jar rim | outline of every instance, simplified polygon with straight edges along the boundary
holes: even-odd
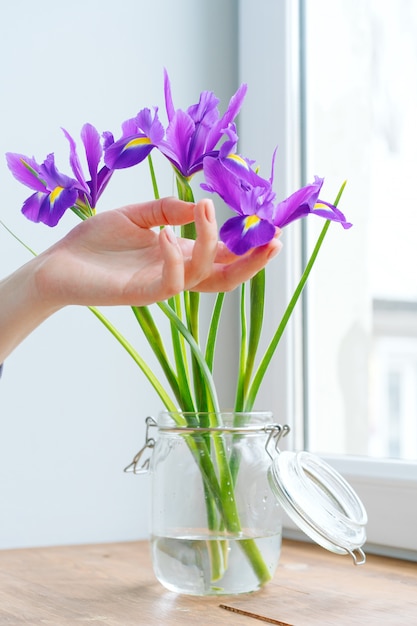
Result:
[[[159,430],[166,430],[184,432],[198,430],[200,433],[202,429],[209,432],[220,432],[242,430],[246,432],[261,430],[265,430],[266,426],[273,424],[273,413],[270,411],[247,411],[237,412],[235,411],[205,412],[161,411],[156,421]]]

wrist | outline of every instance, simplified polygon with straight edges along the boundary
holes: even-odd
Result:
[[[0,282],[0,363],[4,360],[21,341],[46,319],[61,307],[51,302],[39,288],[38,274],[43,272],[43,261],[40,257],[36,257],[24,265],[9,276]]]

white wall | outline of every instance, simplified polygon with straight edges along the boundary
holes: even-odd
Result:
[[[68,147],[59,127],[63,126],[76,137],[84,121],[92,122],[100,131],[110,129],[117,133],[119,124],[145,106],[160,104],[163,111],[163,66],[171,75],[175,105],[184,107],[195,101],[203,88],[215,91],[224,107],[240,82],[248,82],[249,90],[241,124],[242,150],[260,163],[263,175],[269,175],[272,150],[279,144],[276,173],[276,190],[281,198],[294,189],[294,168],[289,159],[295,111],[287,107],[295,86],[285,81],[290,0],[232,0],[123,0],[117,4],[108,0],[75,0],[65,5],[49,0],[13,0],[0,8],[0,80],[2,99],[0,126],[0,156],[7,151],[24,152],[41,160],[49,151],[55,151],[59,168],[66,169]],[[88,310],[74,307],[58,313],[28,338],[7,361],[0,387],[0,548],[136,539],[147,535],[148,478],[128,476],[121,471],[144,441],[144,418],[162,407],[135,365]],[[75,216],[67,215],[57,229],[30,223],[19,214],[26,192],[12,177],[0,157],[0,187],[2,192],[1,219],[38,252],[77,222]],[[112,180],[100,204],[100,211],[152,196],[146,168],[123,172]],[[286,350],[284,341],[276,368],[271,369],[270,381],[259,398],[263,408],[274,410],[280,422],[291,420],[291,406],[287,399]],[[286,262],[291,255],[291,235],[284,233],[284,250],[270,269],[269,331],[274,331],[287,279]],[[233,396],[229,382],[236,350],[236,323],[230,306],[230,326],[223,334],[219,376],[222,406],[230,406]],[[8,274],[28,259],[28,253],[0,227],[0,277]],[[148,353],[128,309],[106,311],[145,357]],[[160,178],[161,194],[173,193],[170,175]]]
[[[145,416],[160,410],[160,403],[135,365],[87,309],[73,307],[57,314],[29,337],[7,361],[0,387],[0,548],[10,547],[133,539],[147,534],[147,478],[123,475],[122,470],[142,443]],[[22,152],[42,160],[48,152],[55,151],[59,169],[67,171],[67,145],[59,127],[63,126],[77,138],[83,122],[91,122],[100,130],[112,130],[117,136],[120,123],[145,106],[160,104],[163,109],[163,66],[169,70],[176,105],[185,107],[196,101],[201,90],[213,89],[225,106],[237,86],[236,43],[236,5],[235,1],[146,0],[73,0],[69,2],[16,0],[2,4],[0,11],[0,83],[1,87],[0,156],[7,151]],[[76,223],[75,215],[68,215],[57,230],[30,223],[19,212],[28,192],[12,178],[2,156],[0,160],[1,219],[38,252]],[[99,206],[102,210],[152,196],[147,173],[121,172],[111,183]],[[0,227],[0,276],[5,276],[29,258],[28,253]],[[127,309],[109,312],[146,356],[146,349]],[[172,194],[171,176],[161,179],[162,194]]]

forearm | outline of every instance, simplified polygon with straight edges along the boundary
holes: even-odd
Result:
[[[11,275],[0,282],[0,363],[39,325],[60,307],[54,307],[40,296],[36,286],[37,269],[39,264],[38,259],[33,259]]]

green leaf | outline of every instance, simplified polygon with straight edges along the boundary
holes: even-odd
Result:
[[[250,321],[249,336],[247,356],[245,371],[244,390],[246,395],[254,367],[263,325],[264,318],[265,296],[265,269],[263,269],[250,280]]]
[[[159,199],[160,197],[154,168],[151,153],[150,153],[147,158],[148,160],[148,164],[150,171],[151,178],[153,189],[155,199]]]
[[[181,398],[180,405],[183,411],[192,412],[196,411],[195,403],[191,391],[191,384],[187,356],[186,344],[183,335],[178,330],[177,326],[172,323],[172,319],[168,316],[170,320],[171,330],[171,337],[173,350],[177,371],[178,381]],[[169,299],[168,303],[164,303],[164,306],[171,310],[177,319],[182,320],[181,302],[180,295],[179,294]]]
[[[188,329],[192,335],[197,344],[199,344],[199,324],[200,294],[196,292],[184,292],[183,297],[184,307],[187,325]],[[207,396],[205,385],[201,382],[200,367],[193,353],[191,355],[191,364],[194,390],[195,400],[196,404],[200,411],[206,411],[210,402]],[[174,169],[177,183],[178,197],[182,200],[193,203],[195,202],[193,192],[188,179],[183,176],[175,167]],[[196,233],[195,222],[181,226],[181,236],[190,239],[195,240],[197,235]]]
[[[269,365],[289,320],[311,272],[326,234],[332,221],[327,219],[319,235],[312,253],[299,282],[270,343],[263,357],[252,382],[245,405],[245,410],[248,411],[252,410],[258,392]],[[346,181],[343,182],[333,205],[337,206],[346,185]]]
[[[177,377],[172,367],[161,336],[149,308],[144,306],[140,307],[132,306],[132,310],[147,340],[163,370],[169,384],[178,402],[181,404],[182,398]]]
[[[207,365],[211,372],[213,372],[214,356],[219,324],[225,296],[224,291],[217,294],[214,309],[213,310],[208,332],[206,345],[205,358]]]
[[[193,355],[199,366],[200,370],[199,372],[207,394],[216,413],[220,412],[214,380],[199,346],[189,330],[183,323],[172,308],[165,302],[158,302],[157,304],[170,320],[187,342]]]
[[[27,250],[34,256],[37,256],[37,253],[24,242],[8,227],[6,225],[1,219],[0,223],[2,227],[6,230]]]
[[[140,368],[159,396],[167,410],[174,412],[178,409],[177,408],[155,374],[139,354],[126,339],[102,313],[95,307],[88,307],[90,311],[94,314],[111,333],[130,355]]]
[[[243,411],[244,401],[245,370],[247,355],[247,330],[246,307],[246,286],[243,282],[240,289],[240,338],[239,359],[238,376],[236,388],[235,407],[235,411],[238,412]]]

